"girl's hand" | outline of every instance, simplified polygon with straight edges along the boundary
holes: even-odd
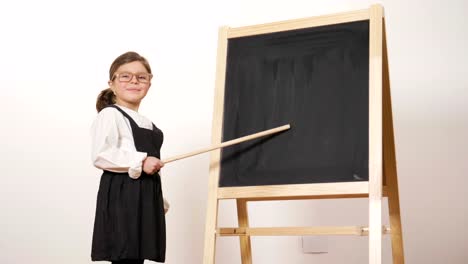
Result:
[[[149,156],[143,161],[143,171],[146,173],[150,175],[152,175],[161,169],[164,165],[164,163],[159,159],[155,157]]]

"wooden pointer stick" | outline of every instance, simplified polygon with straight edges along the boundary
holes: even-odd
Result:
[[[235,139],[221,143],[220,144],[205,148],[188,153],[176,156],[163,160],[162,162],[166,164],[167,163],[182,159],[196,155],[211,151],[217,149],[222,148],[233,145],[250,140],[264,136],[280,132],[286,130],[290,128],[289,124],[278,127],[246,136]]]

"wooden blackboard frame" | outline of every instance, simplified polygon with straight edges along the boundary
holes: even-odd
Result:
[[[214,264],[216,236],[240,236],[242,264],[252,263],[250,239],[251,235],[350,235],[369,235],[369,263],[381,263],[382,234],[391,233],[392,239],[393,263],[404,263],[402,234],[397,177],[388,67],[383,6],[373,4],[369,9],[324,16],[236,28],[221,27],[219,31],[213,120],[212,127],[212,145],[221,143],[223,116],[227,50],[228,40],[233,38],[350,22],[369,20],[369,182],[347,182],[234,187],[219,187],[221,151],[217,150],[211,153],[209,173],[209,187],[207,213],[205,232],[204,264]],[[358,197],[369,197],[369,227],[317,227],[249,228],[248,222],[247,201],[341,198],[356,198]],[[229,228],[217,228],[218,201],[223,199],[236,199],[239,223],[239,227]],[[390,228],[382,226],[382,199],[384,195],[388,197],[390,220]]]

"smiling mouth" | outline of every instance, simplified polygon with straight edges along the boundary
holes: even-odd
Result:
[[[132,92],[138,92],[142,90],[140,89],[125,89],[128,91],[132,91],[130,92],[134,91]]]

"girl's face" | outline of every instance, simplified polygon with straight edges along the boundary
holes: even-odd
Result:
[[[130,108],[134,108],[138,109],[141,101],[146,95],[151,85],[151,79],[152,75],[148,73],[146,69],[142,63],[138,61],[134,61],[123,65],[118,68],[114,75],[113,79],[109,81],[109,85],[111,89],[112,89],[116,96],[116,103]]]

